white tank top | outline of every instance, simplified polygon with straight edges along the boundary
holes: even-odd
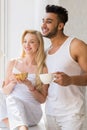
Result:
[[[18,83],[16,84],[14,89],[10,95],[10,96],[14,96],[22,100],[27,102],[31,102],[35,104],[40,104],[34,97],[32,94],[32,93],[26,85],[21,83],[22,84]],[[32,83],[35,87],[36,79],[36,74],[28,74],[27,80],[28,78]],[[18,73],[22,73],[14,66],[13,71],[12,72],[16,74]]]
[[[84,113],[85,107],[84,108],[85,104],[85,87],[72,85],[66,86],[68,87],[63,87],[53,82],[50,85],[48,92],[48,94],[46,104],[46,114],[56,116],[62,116],[71,114],[80,112],[83,113]],[[58,71],[64,72],[65,73],[69,75],[79,75],[83,72],[82,71],[78,63],[73,60],[70,54],[70,44],[73,39],[73,37],[69,37],[60,48],[60,49],[53,54],[49,55],[47,51],[46,64],[48,68],[48,72],[51,73]]]

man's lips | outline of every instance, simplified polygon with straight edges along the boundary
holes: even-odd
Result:
[[[42,29],[43,34],[45,34],[49,31],[47,29]]]

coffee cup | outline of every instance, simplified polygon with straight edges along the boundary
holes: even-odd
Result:
[[[54,79],[54,75],[51,73],[43,73],[45,74],[40,74],[39,76],[42,83],[45,84],[50,84]]]

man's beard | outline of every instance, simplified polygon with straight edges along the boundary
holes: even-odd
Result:
[[[43,34],[42,33],[43,37],[49,38],[52,38],[56,36],[58,32],[58,26],[56,26],[52,31],[45,35]]]

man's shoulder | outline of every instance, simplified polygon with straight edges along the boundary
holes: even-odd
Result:
[[[83,52],[86,52],[87,54],[87,44],[83,41],[77,38],[74,38],[72,41],[71,46],[71,50],[70,48],[72,55],[75,54],[77,56],[81,54],[82,56]]]
[[[75,37],[74,39],[73,37],[72,44],[72,45],[79,46],[81,46],[86,45],[87,47],[87,45],[84,41],[80,39]]]

